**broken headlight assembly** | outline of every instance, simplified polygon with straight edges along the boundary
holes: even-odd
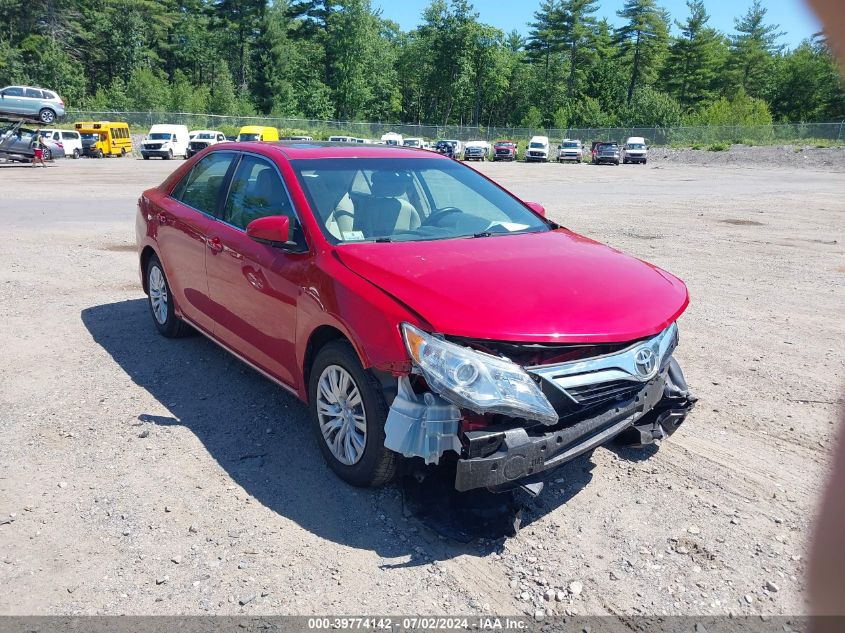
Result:
[[[480,413],[497,413],[513,417],[522,417],[537,420],[550,425],[558,422],[558,415],[539,387],[523,368],[509,361],[448,342],[424,332],[409,324],[403,322],[401,329],[407,350],[415,366],[425,379],[431,389],[456,405]]]

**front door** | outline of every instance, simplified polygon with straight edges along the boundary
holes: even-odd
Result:
[[[296,389],[295,333],[298,296],[309,258],[288,192],[275,165],[264,157],[244,153],[235,171],[220,220],[210,228],[209,240],[217,246],[207,255],[207,275],[210,295],[216,310],[214,335],[222,342],[261,369]],[[255,218],[284,215],[291,219],[292,237],[302,246],[295,252],[256,242],[246,235],[246,227]]]
[[[214,152],[198,162],[188,174],[179,182],[170,195],[157,201],[154,220],[157,224],[157,244],[170,286],[181,313],[194,323],[209,332],[213,332],[213,307],[210,302],[206,274],[206,254],[215,246],[208,241],[209,227],[217,221],[213,218],[221,206],[228,174],[237,155],[233,152]]]

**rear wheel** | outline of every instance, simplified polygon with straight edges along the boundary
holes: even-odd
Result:
[[[72,155],[73,159],[79,159],[80,157],[80,150],[77,148],[75,148]]]
[[[54,122],[56,118],[56,115],[54,111],[48,108],[44,108],[39,111],[39,115],[38,117],[41,123],[50,124]]]
[[[155,325],[160,334],[168,338],[176,338],[184,336],[190,333],[190,327],[175,315],[173,296],[168,283],[160,261],[157,256],[152,255],[147,263],[146,272],[147,289],[150,311]]]
[[[309,381],[309,411],[321,451],[331,469],[344,481],[357,487],[375,487],[389,482],[395,475],[400,456],[384,447],[384,429],[388,408],[381,388],[374,377],[364,369],[351,345],[345,341],[332,341],[319,351],[312,366]]]
[[[44,161],[48,161],[52,160],[52,151],[48,148],[45,147],[42,152],[42,156]]]

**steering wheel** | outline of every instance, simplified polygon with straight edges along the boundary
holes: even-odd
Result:
[[[422,226],[436,226],[440,219],[454,213],[464,213],[463,210],[453,206],[436,210],[422,222]]]

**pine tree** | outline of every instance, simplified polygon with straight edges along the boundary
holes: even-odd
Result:
[[[595,50],[589,46],[589,42],[594,32],[595,26],[595,20],[593,16],[597,9],[597,0],[562,0],[559,10],[561,15],[561,30],[560,41],[563,48],[568,53],[569,65],[569,72],[567,80],[566,96],[570,99],[575,96],[578,79],[583,76],[584,70],[595,58]]]
[[[710,17],[705,9],[703,0],[686,0],[690,13],[685,23],[675,22],[682,34],[672,40],[663,74],[663,83],[677,99],[684,110],[689,111],[694,109],[703,101],[711,99],[715,96],[716,81],[725,61],[726,47],[723,39],[716,30],[708,26]]]
[[[736,83],[753,97],[760,97],[765,93],[774,56],[783,50],[783,46],[778,44],[778,40],[782,37],[783,33],[779,31],[779,25],[765,25],[767,10],[759,0],[754,0],[747,12],[740,18],[735,20],[736,35],[732,38],[731,49],[731,65],[734,71]]]
[[[615,39],[621,55],[629,60],[630,68],[630,79],[628,83],[627,103],[631,103],[636,88],[640,82],[647,83],[652,82],[662,61],[668,41],[668,14],[657,6],[655,0],[626,0],[622,9],[617,12],[618,16],[626,20],[626,24],[616,30]]]

